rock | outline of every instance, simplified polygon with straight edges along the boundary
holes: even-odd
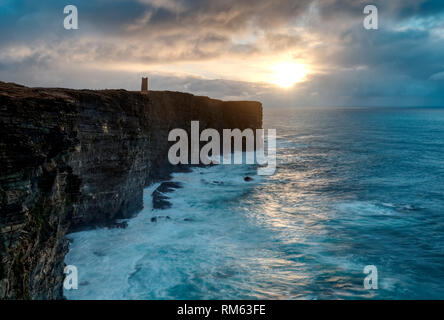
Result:
[[[118,228],[119,229],[125,229],[127,227],[128,223],[125,221],[123,222],[114,222],[107,225],[107,228],[110,229],[114,229]]]
[[[94,251],[93,254],[99,257],[103,257],[106,255],[102,252],[98,251]]]
[[[164,182],[155,190],[164,193],[168,193],[173,191],[176,189],[182,188],[182,187],[181,183],[177,182],[167,181],[169,182]]]
[[[166,179],[174,170],[187,170],[186,166],[173,166],[168,163],[168,132],[175,128],[189,129],[191,120],[199,120],[201,129],[212,128],[220,131],[226,128],[253,129],[262,127],[262,108],[259,102],[225,102],[178,92],[166,92],[150,91],[149,95],[121,90],[85,90],[30,88],[10,83],[0,83],[0,299],[63,299],[64,259],[68,249],[68,241],[65,236],[68,232],[93,226],[104,226],[118,219],[129,218],[143,208],[143,188],[154,182]],[[157,205],[160,209],[168,206],[168,198],[165,194],[179,186],[168,183],[160,187]],[[115,224],[119,229],[124,224]]]
[[[182,187],[180,183],[176,182],[163,182],[153,193],[152,195],[153,199],[153,208],[155,209],[159,209],[161,210],[170,208],[172,206],[170,202],[168,201],[169,197],[165,194],[171,192],[177,189]]]
[[[168,216],[155,216],[157,217],[152,217],[151,220],[151,222],[158,222],[158,221],[163,219],[164,220],[170,220],[172,219]]]
[[[167,200],[170,198],[157,191],[154,191],[152,197],[153,195],[153,208],[155,209],[162,210],[170,208],[173,205]]]

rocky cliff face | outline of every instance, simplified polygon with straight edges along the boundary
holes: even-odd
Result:
[[[108,225],[118,218],[129,217],[142,208],[142,189],[156,180],[165,179],[173,169],[168,163],[167,155],[170,144],[167,139],[169,131],[174,128],[183,128],[189,131],[191,120],[200,120],[200,128],[260,128],[262,124],[262,108],[259,102],[226,102],[179,92],[151,92],[144,94],[122,90],[105,90],[101,91],[33,88],[0,82],[0,299],[63,299],[62,285],[63,281],[64,257],[68,249],[65,235],[69,230],[96,225]]]

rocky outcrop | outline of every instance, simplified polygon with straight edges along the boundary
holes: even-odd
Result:
[[[62,283],[63,279],[64,257],[68,249],[65,234],[71,230],[92,226],[106,226],[118,218],[129,217],[142,208],[142,189],[154,181],[167,178],[171,171],[179,169],[168,165],[167,154],[170,144],[167,139],[169,131],[174,128],[183,128],[189,131],[191,120],[199,120],[201,130],[209,127],[218,129],[229,128],[259,128],[262,124],[262,108],[259,102],[226,102],[179,92],[150,92],[146,94],[121,90],[104,90],[100,91],[38,88],[29,88],[0,81],[0,299],[63,299]]]

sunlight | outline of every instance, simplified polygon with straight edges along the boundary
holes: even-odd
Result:
[[[272,72],[271,79],[270,77],[270,82],[279,86],[283,88],[290,88],[295,84],[299,82],[303,81],[307,73],[306,66],[302,64],[298,64],[291,62],[285,62],[287,63],[282,63],[275,65],[271,68]]]

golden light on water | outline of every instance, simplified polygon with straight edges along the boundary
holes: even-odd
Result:
[[[271,69],[272,71],[270,82],[279,86],[283,88],[289,88],[299,82],[303,81],[307,73],[307,67],[303,64],[299,64],[292,62],[285,62],[274,65]]]

